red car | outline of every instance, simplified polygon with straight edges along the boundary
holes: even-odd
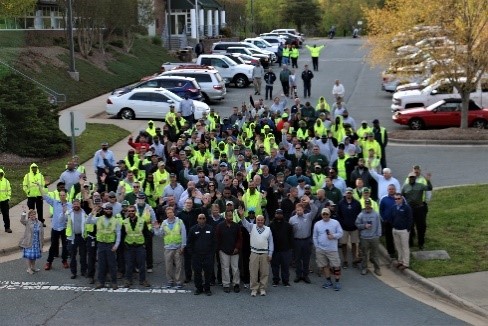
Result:
[[[461,119],[461,99],[444,99],[433,104],[427,107],[422,107],[402,110],[395,113],[392,117],[393,121],[402,125],[408,125],[413,130],[417,130],[430,128],[447,127],[459,127]],[[469,102],[468,125],[470,127],[482,129],[488,127],[488,108],[480,108],[475,102],[471,101]]]

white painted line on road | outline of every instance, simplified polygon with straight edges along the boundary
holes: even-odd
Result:
[[[109,288],[95,289],[94,287],[67,285],[50,285],[49,282],[27,282],[5,281],[0,281],[0,290],[36,290],[59,291],[88,292],[98,292],[121,293],[140,293],[163,294],[183,294],[192,293],[192,291],[186,290],[166,289],[158,288],[138,289],[124,288],[120,288],[116,290]]]

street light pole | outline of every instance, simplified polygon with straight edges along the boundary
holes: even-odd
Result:
[[[195,15],[196,33],[196,42],[198,45],[199,41],[199,15],[198,4],[198,0],[195,0]]]
[[[67,15],[67,19],[68,39],[70,56],[69,57],[69,69],[68,73],[69,73],[71,77],[77,81],[79,81],[79,74],[76,70],[75,65],[74,40],[73,33],[73,23],[72,4],[72,0],[68,0]]]

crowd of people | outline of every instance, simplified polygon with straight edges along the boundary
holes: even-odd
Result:
[[[185,118],[173,108],[161,125],[152,121],[135,137],[129,137],[127,156],[116,158],[106,142],[94,155],[93,166],[97,179],[88,182],[85,168],[75,156],[61,174],[55,190],[49,193],[40,167],[33,163],[22,184],[28,201],[20,222],[27,227],[20,243],[29,275],[39,271],[35,264],[42,254],[44,221],[43,208],[44,202],[50,206],[51,242],[45,270],[52,270],[55,257],[60,257],[63,268],[70,269],[72,280],[82,275],[98,288],[106,287],[108,274],[111,288],[117,289],[121,278],[125,287],[131,287],[136,272],[140,286],[150,287],[146,274],[154,270],[154,250],[164,250],[165,287],[180,289],[193,280],[196,294],[212,295],[211,286],[220,285],[225,293],[241,291],[241,285],[250,289],[252,296],[266,295],[270,266],[273,286],[291,287],[290,269],[295,268],[294,282],[311,283],[310,274],[316,266],[324,278],[323,288],[341,289],[341,270],[356,266],[364,276],[369,272],[368,262],[372,262],[374,274],[381,276],[378,254],[379,240],[384,235],[387,251],[401,271],[409,267],[410,248],[416,238],[420,250],[424,248],[427,206],[432,190],[429,174],[423,175],[417,164],[403,181],[395,178],[386,163],[387,132],[377,119],[357,124],[344,103],[344,86],[337,80],[331,91],[335,101],[332,106],[321,96],[315,106],[294,96],[290,102],[286,93],[274,98],[271,104],[250,97],[250,104],[234,107],[229,117],[222,118],[213,110],[194,122],[191,114]],[[5,176],[0,169],[0,189]]]

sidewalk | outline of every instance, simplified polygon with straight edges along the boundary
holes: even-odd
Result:
[[[402,276],[420,284],[425,289],[429,292],[447,299],[451,302],[460,307],[474,313],[487,319],[486,325],[488,322],[488,272],[473,273],[462,275],[450,276],[427,279],[410,270],[406,270]],[[84,114],[88,122],[93,123],[114,124],[129,131],[133,134],[138,134],[139,130],[144,130],[147,126],[147,122],[143,120],[137,121],[131,121],[115,119],[103,119],[95,117],[105,111],[105,102],[108,95],[103,95],[96,98],[67,109],[67,111],[79,111]],[[12,234],[7,234],[0,230],[0,255],[4,255],[19,251],[19,259],[21,256],[18,243],[24,231],[24,227],[20,224],[20,217],[22,210],[22,206],[27,204],[25,200],[23,202],[11,208],[10,213]],[[114,152],[116,159],[123,159],[126,155],[129,148],[127,144],[128,137],[123,140],[115,144],[111,144],[110,149]],[[83,164],[86,168],[88,180],[92,182],[96,180],[93,167],[93,160],[91,159]],[[47,248],[49,247],[50,227],[50,220],[46,220],[47,227],[45,229],[46,238],[45,239]],[[44,204],[45,216],[48,216],[48,205]],[[57,181],[53,181],[50,188],[54,188]]]

